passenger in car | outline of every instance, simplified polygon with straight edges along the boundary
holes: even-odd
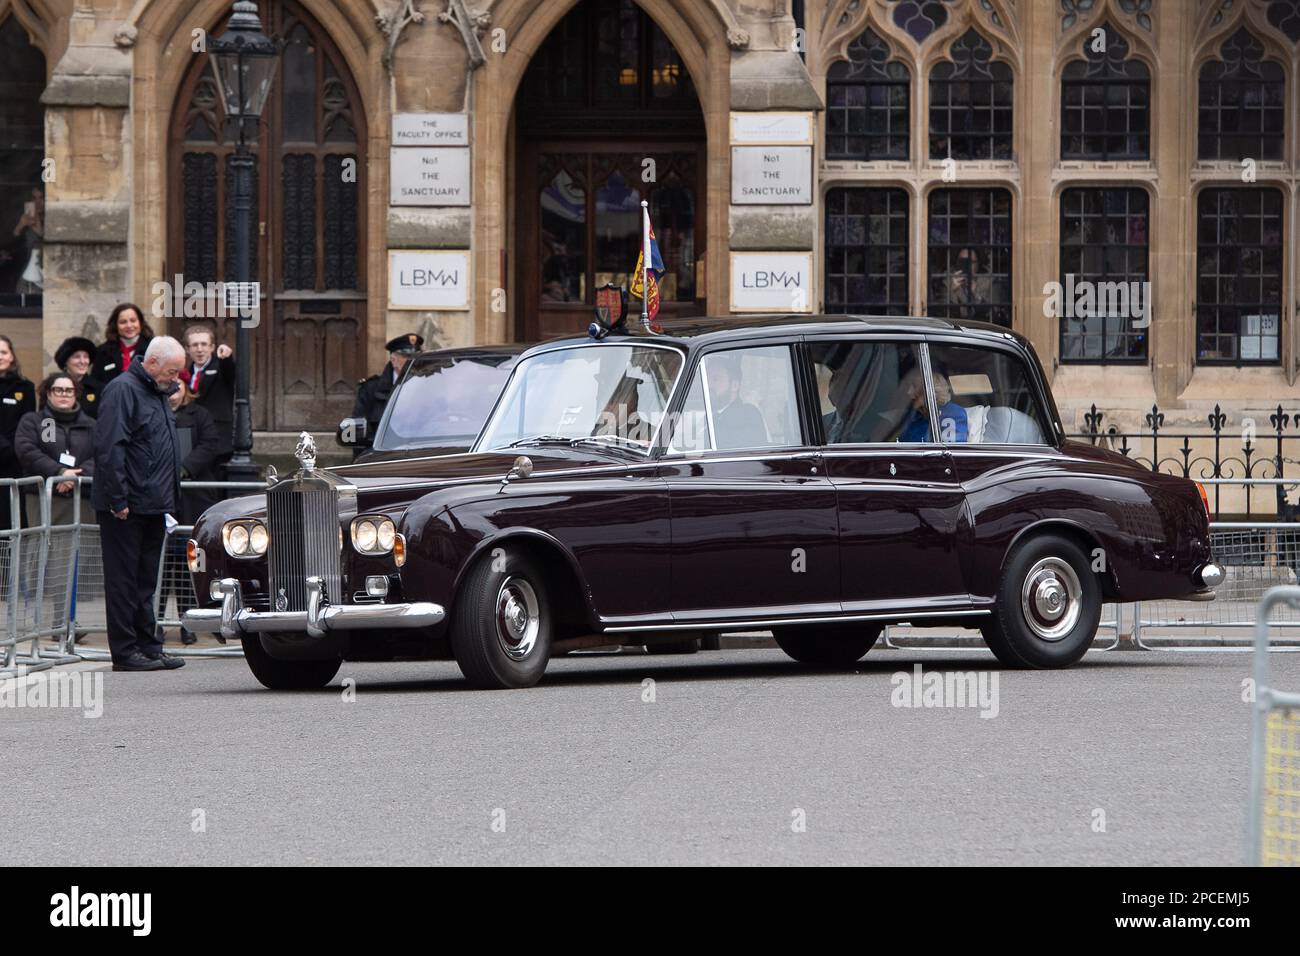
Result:
[[[966,410],[954,401],[946,370],[936,365],[932,369],[940,423],[939,436],[935,437],[931,432],[923,375],[920,367],[915,367],[905,375],[899,387],[907,402],[905,416],[898,431],[896,441],[906,443],[941,441],[948,443],[966,443],[968,436],[968,424]]]
[[[757,407],[739,399],[742,382],[739,356],[722,354],[710,357],[706,362],[710,395],[716,432],[716,443],[718,448],[760,447],[769,444],[768,432],[762,414]]]

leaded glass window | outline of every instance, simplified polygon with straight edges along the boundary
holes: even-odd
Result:
[[[1011,194],[1007,189],[938,189],[929,195],[927,312],[931,315],[988,322],[1011,327]]]
[[[1147,65],[1129,57],[1129,46],[1122,36],[1107,25],[1102,36],[1095,39],[1091,34],[1084,39],[1082,49],[1085,59],[1072,61],[1063,69],[1061,98],[1062,132],[1062,159],[1108,160],[1148,159],[1150,155],[1150,77]]]
[[[904,64],[889,59],[890,49],[873,31],[867,30],[848,45],[848,60],[835,62],[827,71],[827,158],[832,159],[873,160],[880,159],[907,159],[909,155],[910,73]]]
[[[908,288],[909,222],[908,194],[903,189],[838,187],[829,190],[826,199],[825,262],[825,307],[828,312],[886,315],[906,315],[910,313]]]
[[[1197,360],[1203,364],[1276,364],[1279,360],[1280,321],[1282,304],[1283,248],[1283,200],[1280,190],[1260,187],[1210,188],[1199,193],[1197,207],[1197,286],[1196,290]]]
[[[930,159],[978,160],[983,159],[1008,160],[1012,158],[1013,111],[1013,80],[1010,65],[992,60],[992,46],[976,31],[972,29],[953,42],[949,52],[951,60],[938,63],[930,73]]]
[[[1199,107],[1198,158],[1205,160],[1277,160],[1282,158],[1284,139],[1285,79],[1280,63],[1264,59],[1263,45],[1243,27],[1225,41],[1220,48],[1220,59],[1208,62],[1201,69],[1199,83]]]
[[[1138,188],[1076,188],[1065,190],[1061,200],[1060,259],[1060,338],[1062,362],[1103,364],[1144,362],[1147,356],[1150,315],[1148,193]]]

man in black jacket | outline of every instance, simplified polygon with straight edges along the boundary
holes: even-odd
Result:
[[[95,433],[95,479],[91,496],[100,529],[104,566],[108,630],[114,670],[135,671],[170,669],[184,665],[183,659],[164,654],[156,626],[153,604],[167,515],[175,515],[181,504],[179,481],[181,464],[177,431],[168,399],[185,364],[185,351],[176,339],[161,335],[151,341],[142,361],[138,356],[124,372],[105,386]]]
[[[386,344],[391,359],[383,371],[360,382],[352,414],[352,418],[363,418],[366,422],[366,436],[354,448],[354,458],[369,449],[394,388],[409,360],[422,350],[424,339],[417,334],[410,333],[393,338]]]

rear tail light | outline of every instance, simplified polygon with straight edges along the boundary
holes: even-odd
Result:
[[[1199,482],[1195,482],[1207,519],[1210,517],[1210,507],[1209,505],[1207,491],[1204,485]]]

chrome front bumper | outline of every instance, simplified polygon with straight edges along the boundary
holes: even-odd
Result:
[[[432,626],[444,620],[445,612],[442,606],[428,602],[362,605],[331,605],[325,602],[323,582],[319,577],[309,577],[306,582],[308,593],[308,609],[304,611],[252,611],[243,606],[241,587],[237,579],[225,578],[218,581],[218,589],[222,595],[222,607],[218,609],[197,609],[188,611],[183,615],[184,626],[195,633],[218,633],[228,640],[238,639],[242,634],[258,632],[304,632],[313,637],[323,637],[329,632],[363,629],[416,628]]]

